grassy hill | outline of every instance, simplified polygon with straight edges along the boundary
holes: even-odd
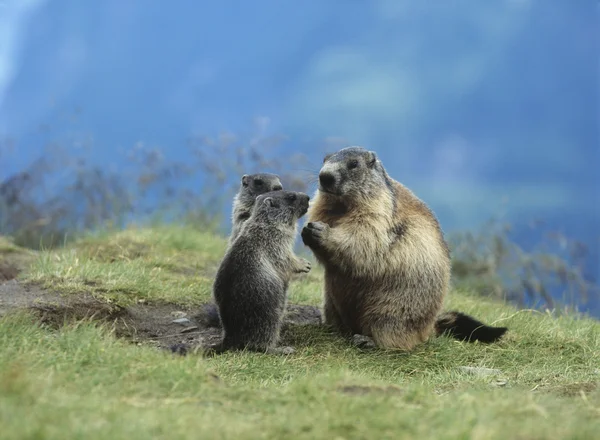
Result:
[[[0,272],[7,274],[0,285],[0,438],[89,439],[207,438],[388,439],[594,439],[600,431],[600,322],[592,320],[516,308],[484,300],[467,291],[453,291],[446,305],[472,314],[488,323],[509,326],[509,332],[500,343],[489,345],[463,343],[446,338],[435,338],[409,354],[358,349],[308,319],[290,318],[282,336],[297,349],[293,355],[284,357],[247,353],[229,353],[207,359],[193,352],[184,358],[159,348],[178,341],[197,343],[216,334],[201,327],[201,306],[210,300],[211,281],[225,247],[225,239],[187,227],[153,227],[89,236],[64,249],[31,254],[0,239]],[[322,272],[317,267],[291,285],[290,302],[309,308],[320,304]],[[172,321],[189,317],[186,326]]]

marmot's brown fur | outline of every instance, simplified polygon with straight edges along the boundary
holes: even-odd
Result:
[[[447,332],[458,339],[491,342],[500,338],[508,330],[503,327],[489,327],[471,317],[458,312],[450,312],[440,315],[444,299],[449,289],[451,270],[450,253],[437,219],[431,210],[410,190],[389,176],[374,152],[358,147],[349,147],[327,156],[319,173],[319,187],[307,214],[307,223],[301,233],[304,244],[310,247],[318,261],[325,268],[324,293],[324,322],[346,335],[371,340],[380,348],[410,350],[433,335]]]

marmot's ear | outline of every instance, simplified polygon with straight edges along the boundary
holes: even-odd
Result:
[[[323,164],[324,163],[330,158],[333,156],[333,153],[330,153],[326,154],[323,160]]]
[[[274,185],[272,191],[279,191],[283,190],[283,187],[281,183]]]
[[[248,177],[250,177],[246,174],[245,173],[242,177],[241,182],[244,187],[247,187],[249,183],[248,182]]]
[[[283,190],[283,185],[282,185],[280,176],[277,174],[274,175],[274,176],[278,181],[279,182],[274,185],[273,186],[273,191]]]
[[[367,160],[367,164],[370,168],[374,167],[377,161],[377,156],[375,152],[373,151],[369,151],[369,156]]]
[[[267,204],[270,207],[278,207],[279,205],[279,203],[272,197],[266,197],[265,199],[264,197],[263,203]]]

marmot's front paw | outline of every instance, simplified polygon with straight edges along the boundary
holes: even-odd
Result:
[[[310,246],[317,245],[323,242],[326,238],[329,232],[329,226],[322,222],[309,222],[302,230],[301,235],[303,242],[306,246]]]
[[[310,261],[307,260],[302,258],[303,259],[300,259],[298,267],[298,272],[301,273],[309,273],[311,269],[311,265]]]

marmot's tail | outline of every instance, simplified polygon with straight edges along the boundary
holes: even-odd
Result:
[[[505,334],[508,329],[507,327],[494,327],[488,326],[472,317],[463,313],[456,311],[451,311],[440,314],[437,318],[435,325],[436,334],[439,336],[445,333],[456,339],[472,342],[477,341],[485,343],[489,343],[497,341]]]

